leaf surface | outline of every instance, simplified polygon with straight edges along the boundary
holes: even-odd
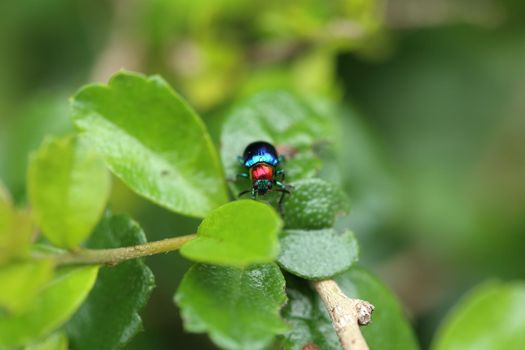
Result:
[[[0,268],[0,296],[0,307],[10,313],[18,313],[24,310],[34,299],[39,294],[40,290],[53,276],[54,264],[52,260],[40,260],[38,261],[28,261],[14,262]]]
[[[157,76],[147,77],[134,73],[122,71],[113,76],[108,85],[89,85],[80,90],[73,99],[73,120],[78,129],[84,132],[97,150],[102,155],[112,172],[124,181],[132,190],[150,200],[173,211],[193,217],[204,217],[212,210],[227,201],[227,194],[219,158],[202,121],[183,99],[162,79]]]
[[[474,349],[478,350],[499,349],[516,350],[523,349],[525,342],[525,282],[497,283],[488,283],[477,287],[459,302],[449,314],[440,328],[433,343],[432,350],[449,350],[460,349],[465,350]]]
[[[318,178],[310,178],[301,180],[293,183],[293,187],[292,194],[288,197],[284,203],[286,218],[286,228],[297,229],[307,229],[312,230],[333,227],[336,219],[337,215],[348,211],[349,207],[348,199],[341,190],[334,185]]]
[[[7,190],[0,181],[0,267],[13,258],[22,256],[27,252],[32,239],[32,221],[28,210],[18,210],[14,207]]]
[[[225,267],[210,265],[196,264],[185,274],[174,299],[181,309],[185,329],[191,332],[207,332],[212,340],[221,348],[232,350],[257,350],[262,349],[269,344],[275,335],[286,331],[287,327],[279,315],[279,310],[287,300],[284,291],[284,279],[277,265],[273,264],[255,265],[244,268]]]
[[[74,136],[69,136],[61,139],[53,138],[46,139],[39,149],[31,157],[28,173],[28,191],[35,218],[46,238],[58,247],[71,248],[77,247],[90,233],[100,219],[110,191],[110,177],[103,163],[96,153],[87,145],[85,140]]]
[[[284,231],[280,238],[280,242],[281,248],[278,259],[279,264],[286,270],[298,276],[308,279],[324,279],[329,278],[346,270],[352,266],[358,259],[358,248],[357,241],[352,233],[348,231],[342,233],[337,232],[333,229],[325,229],[323,230],[290,230]]]
[[[227,204],[213,211],[204,220],[198,228],[197,238],[187,242],[181,249],[181,254],[190,259],[200,262],[243,267],[249,264],[271,262],[277,257],[278,249],[278,234],[283,223],[273,208],[266,204],[251,200],[239,200]]]

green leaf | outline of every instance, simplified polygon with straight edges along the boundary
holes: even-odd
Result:
[[[281,248],[278,259],[279,264],[286,270],[298,276],[308,279],[324,279],[329,278],[346,270],[352,266],[358,259],[358,244],[353,234],[349,231],[342,233],[337,232],[333,229],[305,231],[307,230],[290,230],[284,231],[280,238],[280,242]]]
[[[313,151],[313,147],[321,142],[333,139],[334,121],[330,116],[320,114],[293,95],[286,92],[263,92],[239,104],[227,116],[223,126],[221,138],[221,157],[228,179],[235,179],[238,172],[242,170],[236,158],[243,154],[244,149],[249,143],[260,140],[270,142],[282,150],[286,150],[287,160],[283,165],[287,173],[287,178],[296,181],[302,178],[314,176],[320,167],[320,160]],[[247,184],[240,181],[233,186],[235,191],[244,190]],[[311,166],[316,165],[317,169]]]
[[[409,324],[406,320],[395,296],[377,279],[361,268],[353,267],[334,279],[347,296],[366,300],[375,305],[375,310],[372,316],[372,323],[361,329],[370,349],[393,350],[401,349],[406,350],[418,349],[417,342]],[[295,280],[295,283],[287,283],[287,291],[290,302],[283,311],[284,318],[292,325],[291,331],[282,338],[284,349],[301,349],[305,344],[312,343],[317,345],[324,350],[340,350],[341,348],[331,324],[330,318],[318,295],[303,282]]]
[[[11,258],[22,256],[27,252],[32,239],[32,227],[31,218],[27,210],[18,210],[14,208],[8,192],[0,181],[0,266],[5,265]]]
[[[476,288],[460,301],[448,315],[438,331],[433,343],[432,349],[439,350],[448,350],[459,349],[463,350],[474,349],[478,350],[493,349],[518,350],[523,349],[525,342],[525,283],[521,282],[497,283],[487,283]]]
[[[286,216],[286,228],[301,229],[319,229],[333,227],[337,214],[347,212],[349,207],[348,200],[341,189],[323,180],[316,178],[299,180],[293,183],[294,188],[292,194],[287,199],[284,204]]]
[[[90,85],[80,90],[73,99],[73,120],[77,127],[85,133],[106,161],[110,169],[134,191],[160,205],[179,213],[196,217],[204,217],[212,210],[228,200],[221,166],[214,147],[202,121],[181,97],[177,95],[165,81],[158,76],[148,77],[128,72],[120,72],[113,76],[108,85]]]
[[[54,265],[51,260],[42,260],[38,261],[15,262],[1,268],[0,269],[0,297],[0,307],[11,313],[20,313],[31,303],[40,291],[41,288],[52,278],[53,274]]]
[[[12,204],[10,196],[7,190],[4,186],[0,180],[0,237],[2,237],[3,233],[10,230],[10,228],[12,217]]]
[[[98,270],[98,266],[86,266],[82,267],[72,267],[60,269],[53,279],[46,285],[35,299],[32,304],[27,307],[25,311],[19,314],[0,314],[0,347],[13,347],[20,346],[46,335],[56,329],[67,320],[80,305],[85,298],[95,282]]]
[[[44,339],[36,343],[31,344],[25,347],[24,350],[68,350],[68,340],[65,334],[61,332],[57,332],[52,334]]]
[[[181,254],[190,259],[200,262],[243,267],[249,264],[270,262],[276,259],[278,251],[278,240],[277,236],[282,226],[281,219],[272,207],[266,204],[251,200],[239,200],[225,205],[213,211],[203,221],[198,229],[197,238],[187,242],[181,249]]]
[[[134,336],[142,329],[142,322],[138,312],[147,302],[154,287],[154,277],[151,271],[140,258],[130,261],[124,262],[114,267],[101,269],[95,285],[85,302],[67,324],[66,328],[72,347],[77,350],[91,350],[120,349]],[[139,225],[126,216],[107,216],[102,221],[87,242],[86,246],[93,249],[113,248],[146,243],[146,237]]]
[[[175,300],[181,309],[185,329],[191,332],[207,332],[212,340],[221,348],[232,350],[255,350],[262,349],[270,343],[275,335],[286,331],[287,327],[279,315],[279,311],[286,301],[284,290],[285,281],[277,265],[273,264],[257,265],[244,268],[234,268],[200,264],[196,264],[186,273],[176,294]]]
[[[31,157],[28,173],[28,187],[29,195],[36,219],[42,230],[45,237],[55,245],[67,248],[73,248],[79,245],[90,233],[98,221],[104,209],[110,188],[110,177],[103,163],[83,139],[72,136],[61,138],[46,139],[40,148]]]

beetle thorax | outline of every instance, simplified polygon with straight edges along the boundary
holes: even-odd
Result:
[[[265,163],[261,163],[255,165],[250,169],[251,179],[254,182],[258,180],[273,180],[274,171],[274,167]]]

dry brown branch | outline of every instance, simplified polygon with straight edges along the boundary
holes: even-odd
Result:
[[[360,325],[367,325],[370,321],[374,306],[366,301],[350,298],[345,295],[334,280],[323,280],[319,281],[314,281],[313,285],[317,292],[320,296],[331,317],[334,328],[339,338],[344,350],[369,350],[368,346],[360,330]]]

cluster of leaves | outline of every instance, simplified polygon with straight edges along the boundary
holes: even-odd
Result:
[[[196,236],[182,247],[181,254],[196,263],[186,273],[174,298],[181,311],[185,327],[189,332],[206,332],[217,345],[225,349],[262,349],[275,344],[285,349],[300,349],[311,343],[328,350],[341,349],[326,311],[307,281],[334,277],[347,295],[369,300],[377,306],[373,324],[363,331],[372,349],[417,349],[416,341],[395,297],[370,273],[357,266],[358,246],[352,232],[334,229],[337,214],[348,210],[347,199],[335,185],[315,177],[323,163],[313,147],[335,134],[335,119],[285,93],[263,93],[241,103],[226,116],[221,135],[222,163],[201,119],[161,78],[122,72],[114,76],[108,85],[90,85],[79,91],[73,100],[72,119],[79,133],[62,138],[48,138],[31,157],[28,175],[28,189],[31,211],[15,208],[6,190],[0,189],[0,348],[53,349],[120,349],[142,328],[138,311],[147,301],[154,286],[153,274],[141,259],[122,263],[115,267],[83,266],[59,266],[55,257],[65,250],[105,249],[146,243],[146,237],[139,225],[128,217],[104,212],[110,188],[110,171],[138,194],[174,212],[203,219]],[[248,142],[265,140],[288,149],[290,156],[286,165],[294,190],[285,204],[285,222],[270,204],[249,200],[229,201],[226,178],[232,178],[239,169],[236,159]],[[457,344],[457,323],[469,322],[461,316],[442,332],[438,349],[450,349]],[[509,298],[524,298],[522,285],[511,292]],[[231,183],[233,192],[247,184]]]

